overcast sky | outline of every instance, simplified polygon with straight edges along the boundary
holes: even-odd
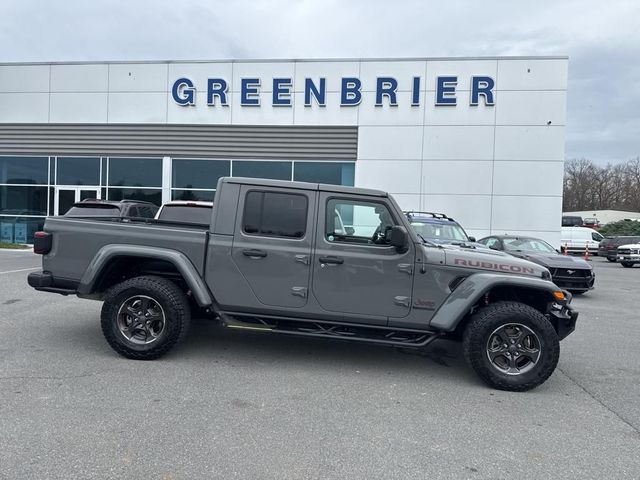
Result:
[[[585,157],[601,163],[622,161],[640,155],[640,0],[586,1],[443,0],[439,1],[317,0],[282,1],[150,0],[0,0],[0,62],[52,61],[161,60],[275,58],[484,56],[509,55],[569,55],[569,72],[566,158]]]

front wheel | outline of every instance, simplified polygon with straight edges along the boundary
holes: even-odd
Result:
[[[463,339],[463,351],[467,361],[484,382],[497,389],[511,391],[526,391],[534,388],[545,382],[550,377],[557,365],[559,357],[559,339],[554,327],[544,315],[530,306],[515,302],[498,302],[482,308],[472,317],[464,332]]]
[[[106,340],[113,349],[122,356],[133,359],[148,360],[159,358],[166,353],[186,335],[190,319],[190,308],[185,294],[172,282],[164,278],[155,276],[141,276],[132,278],[112,287],[105,296],[101,314],[101,327]]]
[[[623,261],[622,260],[621,265],[626,268],[630,268],[633,267],[634,263],[633,262],[629,262]]]

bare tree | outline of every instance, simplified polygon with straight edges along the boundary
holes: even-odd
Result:
[[[640,211],[640,156],[622,164],[601,166],[596,165],[588,159],[574,159],[565,161],[565,170],[563,186],[563,211],[610,209]]]

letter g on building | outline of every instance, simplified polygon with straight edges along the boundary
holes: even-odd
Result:
[[[196,90],[193,83],[189,78],[184,77],[178,79],[173,83],[172,90],[172,96],[174,101],[179,105],[184,106],[188,106],[195,105],[195,94]]]

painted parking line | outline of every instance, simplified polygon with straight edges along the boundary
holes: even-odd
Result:
[[[20,272],[38,269],[42,267],[32,267],[30,268],[21,269],[6,271],[0,272],[0,274],[7,274]]]

